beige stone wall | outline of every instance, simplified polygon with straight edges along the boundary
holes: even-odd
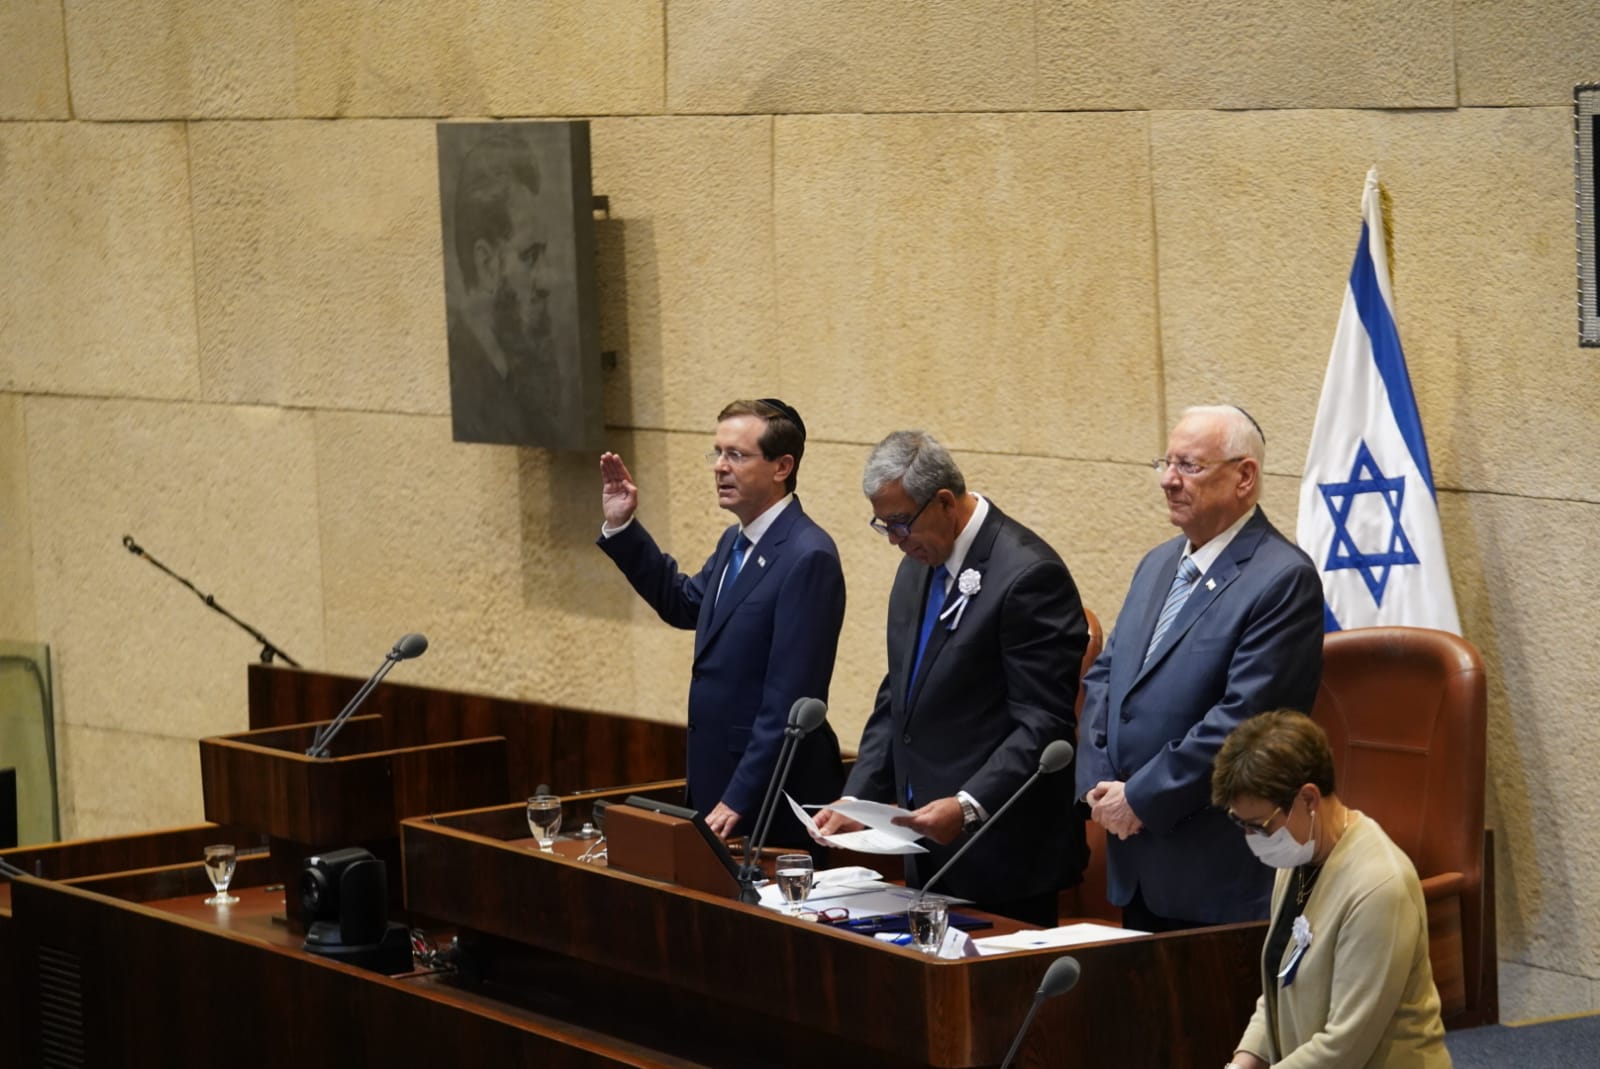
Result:
[[[439,118],[582,116],[593,120],[594,187],[612,200],[598,231],[609,436],[641,481],[643,521],[693,565],[722,526],[701,457],[715,410],[730,396],[777,392],[800,405],[813,432],[801,494],[839,543],[851,592],[831,715],[847,741],[859,733],[881,666],[881,620],[895,554],[868,531],[857,477],[871,442],[907,423],[942,431],[978,486],[1054,541],[1108,625],[1141,550],[1169,533],[1145,459],[1159,451],[1170,414],[1190,402],[1226,398],[1251,408],[1270,434],[1266,509],[1286,528],[1358,225],[1362,176],[1376,162],[1391,196],[1398,321],[1427,427],[1463,622],[1492,669],[1489,805],[1496,829],[1503,1000],[1507,1019],[1600,1008],[1600,802],[1589,788],[1600,723],[1585,706],[1600,680],[1587,640],[1600,626],[1585,562],[1600,554],[1596,360],[1574,342],[1571,86],[1600,78],[1590,2],[1233,0],[1208,6],[1078,0],[674,0],[486,0],[449,6],[413,0],[13,0],[0,15],[0,637],[46,640],[55,653],[65,832],[93,836],[200,817],[196,738],[242,727],[249,640],[119,544],[126,532],[313,667],[366,675],[400,632],[424,630],[433,648],[399,675],[416,681],[679,719],[690,637],[662,627],[590,545],[599,522],[594,458],[450,442],[433,128]]]

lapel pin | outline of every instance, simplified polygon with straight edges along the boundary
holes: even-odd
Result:
[[[1207,579],[1206,584],[1207,591],[1213,591],[1216,587],[1215,579]]]
[[[763,568],[767,566],[767,563],[764,556],[758,556],[758,566]]]

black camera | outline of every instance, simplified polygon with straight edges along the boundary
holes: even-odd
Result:
[[[307,926],[304,950],[389,974],[409,971],[412,961],[409,933],[404,925],[387,922],[388,894],[386,864],[364,848],[346,848],[315,855],[305,860],[300,883],[301,902]]]

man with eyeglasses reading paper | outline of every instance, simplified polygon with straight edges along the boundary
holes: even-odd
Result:
[[[684,573],[635,518],[639,492],[620,456],[608,452],[601,456],[603,527],[598,544],[666,623],[695,632],[688,715],[687,799],[719,837],[750,832],[774,770],[791,708],[799,697],[826,701],[845,607],[845,584],[836,547],[831,537],[804,512],[794,492],[805,443],[805,426],[796,410],[778,399],[733,401],[720,412],[713,447],[707,454],[720,507],[737,517],[698,572]],[[824,803],[836,798],[843,776],[838,741],[826,722],[798,742],[786,790],[800,803]],[[811,842],[787,805],[779,805],[772,822],[768,843],[805,846]]]
[[[1106,832],[1108,895],[1129,928],[1160,931],[1266,918],[1272,877],[1246,847],[1224,811],[1211,806],[1210,782],[1212,763],[1226,736],[1245,719],[1272,708],[1311,709],[1322,668],[1323,598],[1319,576],[1308,556],[1273,527],[1259,506],[1265,438],[1251,416],[1233,405],[1188,408],[1170,435],[1166,455],[1153,461],[1172,522],[1183,534],[1151,550],[1138,565],[1112,634],[1086,677],[1077,766],[1077,793]]]
[[[903,554],[891,589],[887,622],[887,668],[845,789],[846,795],[907,808],[894,822],[913,828],[932,843],[928,853],[907,858],[907,884],[920,888],[1031,779],[1049,743],[1072,739],[1079,672],[1089,637],[1078,591],[1064,562],[1044,540],[966,486],[962,473],[944,446],[924,431],[898,431],[882,440],[868,458],[862,488],[872,507],[871,526]],[[1041,927],[1056,926],[1058,890],[1078,882],[1085,862],[1084,824],[1072,805],[1071,773],[1040,777],[936,885],[985,909]],[[831,808],[818,815],[819,833],[830,836],[859,826]]]

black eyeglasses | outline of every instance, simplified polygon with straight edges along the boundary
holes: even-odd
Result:
[[[909,536],[910,531],[920,516],[938,495],[934,494],[907,520],[903,521],[891,520],[887,521],[881,520],[875,516],[869,521],[869,526],[881,535],[888,537],[892,536],[903,539]]]
[[[1226,810],[1226,815],[1232,823],[1247,835],[1267,836],[1272,833],[1268,830],[1275,817],[1284,810],[1279,806],[1274,809],[1265,820],[1258,822],[1247,821],[1240,817],[1230,808]]]

